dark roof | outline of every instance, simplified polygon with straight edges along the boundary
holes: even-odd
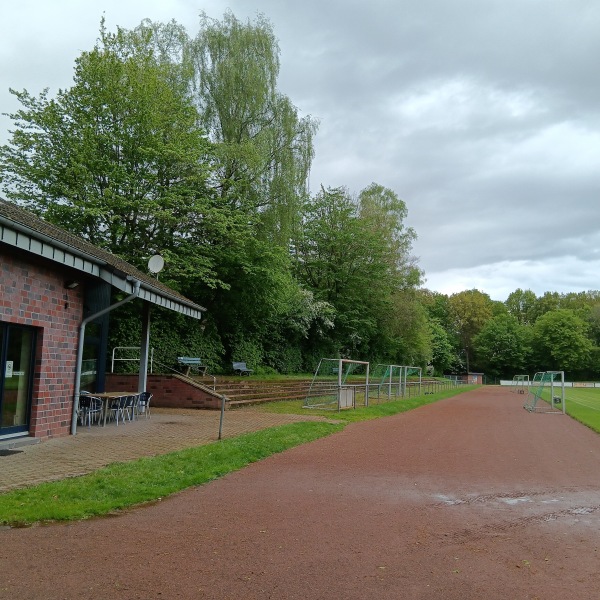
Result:
[[[79,270],[89,275],[100,277],[115,287],[125,291],[133,289],[132,279],[140,282],[141,286],[140,298],[199,319],[206,309],[196,304],[151,276],[144,273],[126,261],[61,228],[49,223],[14,203],[0,199],[0,241]]]

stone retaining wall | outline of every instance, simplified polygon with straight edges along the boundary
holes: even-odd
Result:
[[[179,375],[160,375],[148,374],[147,379],[147,390],[153,394],[152,405],[157,407],[172,408],[221,409],[221,396],[203,385],[189,380]],[[138,380],[138,374],[106,374],[106,391],[132,391],[137,390]]]

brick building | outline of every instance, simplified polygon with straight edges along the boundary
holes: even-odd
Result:
[[[150,326],[149,306],[153,304],[182,313],[193,319],[200,319],[204,309],[121,259],[88,243],[84,240],[46,222],[12,203],[0,200],[0,441],[29,436],[43,438],[67,435],[76,431],[75,406],[81,388],[103,392],[107,346],[108,313],[125,302],[134,302],[142,320],[141,358],[138,391],[145,390]],[[115,289],[125,297],[111,305],[111,293]]]

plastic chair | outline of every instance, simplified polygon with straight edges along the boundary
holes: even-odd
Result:
[[[124,401],[123,408],[123,417],[127,416],[128,420],[131,421],[135,419],[136,411],[138,410],[138,406],[139,394],[126,396]]]
[[[146,418],[150,418],[150,403],[153,396],[150,392],[146,391],[139,394],[138,398],[137,407],[137,414],[145,413]]]
[[[81,425],[85,425],[86,421],[89,428],[92,424],[92,420],[99,418],[102,411],[102,403],[100,399],[95,397],[86,391],[82,391],[79,400],[79,414]]]
[[[91,399],[87,394],[87,392],[83,392],[79,399],[78,410],[78,415],[82,426],[88,421],[89,417],[89,411],[91,403]]]
[[[94,396],[90,397],[89,421],[91,426],[92,421],[95,420],[99,423],[101,417],[103,413],[103,403],[101,399]]]
[[[126,402],[129,397],[127,396],[122,396],[111,399],[108,409],[111,415],[115,418],[117,427],[119,425],[119,416],[124,423],[125,419],[125,410]]]

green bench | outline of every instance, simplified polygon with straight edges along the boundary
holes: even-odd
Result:
[[[245,362],[233,362],[232,364],[234,373],[240,376],[248,376],[254,371],[251,369],[247,368],[247,366]]]
[[[188,357],[178,357],[177,360],[179,365],[186,367],[185,376],[188,376],[192,368],[196,369],[200,375],[205,375],[207,368],[207,366],[203,364],[202,358]]]

